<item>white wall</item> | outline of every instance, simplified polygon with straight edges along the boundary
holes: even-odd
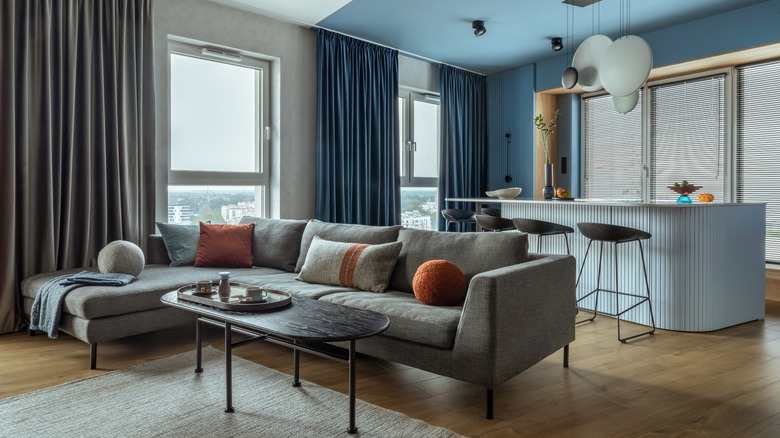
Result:
[[[272,143],[272,178],[271,217],[294,218],[313,218],[315,207],[316,59],[316,34],[313,30],[253,13],[204,0],[159,0],[154,2],[157,115],[157,218],[164,220],[167,216],[166,195],[168,158],[166,145],[168,141],[168,69],[167,46],[168,34],[263,55],[272,60],[274,79],[272,85],[272,105],[276,110],[272,115],[273,134]]]

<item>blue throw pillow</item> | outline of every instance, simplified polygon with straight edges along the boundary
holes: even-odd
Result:
[[[171,266],[179,266],[194,265],[199,245],[200,228],[198,224],[188,225],[181,225],[156,222],[157,227],[159,230],[167,250],[171,262]]]

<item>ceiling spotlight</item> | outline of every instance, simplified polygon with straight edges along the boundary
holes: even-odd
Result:
[[[472,28],[474,29],[474,33],[476,37],[480,37],[486,33],[486,29],[484,25],[484,21],[482,20],[474,20],[472,23]]]
[[[561,51],[563,48],[563,42],[561,37],[554,37],[552,38],[551,39],[551,46],[553,51],[556,52]]]

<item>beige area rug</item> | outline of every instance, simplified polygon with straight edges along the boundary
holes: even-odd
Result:
[[[224,354],[210,346],[203,349],[204,373],[194,374],[195,352],[191,352],[117,371],[6,399],[0,401],[0,436],[7,437],[244,437],[460,437],[452,432],[357,399],[356,422],[358,434],[348,436],[348,396],[306,381],[298,389],[291,386],[291,376],[238,357],[233,357],[233,395],[234,413],[224,413],[225,399]]]

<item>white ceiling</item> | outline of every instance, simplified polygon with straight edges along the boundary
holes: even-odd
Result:
[[[247,9],[261,14],[279,19],[309,26],[313,26],[353,0],[211,0],[216,2],[243,9]]]

